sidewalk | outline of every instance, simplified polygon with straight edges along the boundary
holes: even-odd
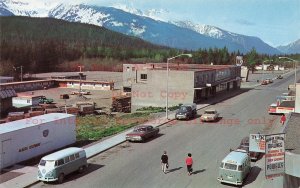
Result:
[[[255,174],[255,177],[254,181],[243,187],[248,188],[282,188],[283,186],[283,177],[278,177],[271,179],[266,179],[265,176],[265,157],[263,157],[253,165],[251,165],[259,168],[257,168],[255,168],[253,173]],[[272,134],[281,133],[283,132],[285,126],[283,126],[280,122],[280,116],[278,116],[274,121],[270,130],[267,131],[268,134]],[[258,169],[259,169],[261,170],[259,171]],[[247,180],[250,181],[252,180]]]
[[[16,187],[14,188],[28,187],[35,184],[35,183],[39,182],[36,177],[37,175],[37,167],[30,167],[30,171],[29,169],[28,171],[26,166],[22,167],[19,167],[19,171],[23,172],[24,174],[5,182],[1,184],[0,183],[0,188],[5,188]],[[84,148],[86,152],[88,158],[90,158],[109,149],[126,141],[125,139],[125,135],[133,130],[133,128],[130,129],[105,140],[91,145],[85,148]],[[208,99],[206,103],[197,105],[197,110],[199,110],[206,107],[219,102],[240,94],[244,92],[241,90],[237,90],[229,93],[221,94],[223,95],[218,95],[217,97]],[[169,117],[168,121],[165,117],[161,117],[151,121],[144,123],[145,124],[150,124],[154,126],[154,127],[158,127],[163,125],[174,120],[175,118],[175,111],[171,111],[170,113],[169,111]],[[14,172],[14,169],[13,171],[10,172]]]

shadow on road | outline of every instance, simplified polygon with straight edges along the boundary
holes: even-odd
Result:
[[[77,172],[72,173],[68,175],[64,178],[64,182],[62,183],[66,183],[72,181],[76,179],[78,179],[101,168],[105,166],[106,165],[101,165],[90,163],[89,164],[86,170],[82,173],[81,174]],[[58,182],[54,183],[57,184],[57,183]],[[51,183],[50,183],[48,184],[53,184]]]
[[[160,137],[164,135],[165,134],[159,133],[157,135],[146,140],[143,142],[146,143],[152,141],[152,140]]]
[[[245,180],[244,184],[243,184],[244,186],[250,184],[255,181],[261,171],[261,168],[256,166],[252,167],[252,168],[248,176]]]
[[[167,174],[168,173],[170,173],[181,169],[183,167],[179,167],[175,168],[168,170]]]
[[[197,170],[193,172],[192,173],[192,174],[196,174],[201,173],[207,170],[205,169],[201,169],[203,170]]]

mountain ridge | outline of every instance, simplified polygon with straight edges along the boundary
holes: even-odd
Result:
[[[119,32],[128,35],[135,36],[152,43],[179,49],[196,50],[202,48],[222,48],[226,46],[230,51],[239,51],[243,53],[247,53],[254,47],[259,53],[270,54],[280,54],[281,52],[277,49],[270,46],[257,37],[246,36],[229,32],[213,26],[205,26],[206,32],[199,32],[196,27],[192,28],[190,23],[189,27],[186,26],[154,19],[146,16],[142,16],[130,13],[123,10],[111,7],[103,7],[92,5],[83,4],[71,5],[61,4],[49,10],[47,16],[73,22],[87,23],[105,27],[111,30]],[[3,15],[6,9],[6,14],[18,14],[34,16],[43,15],[45,14],[45,9],[40,11],[44,13],[39,13],[35,10],[25,9],[24,7],[23,11],[13,10],[0,4],[3,11],[0,10],[0,15]],[[9,2],[9,0],[2,0],[1,2]],[[139,14],[144,14],[140,12]]]

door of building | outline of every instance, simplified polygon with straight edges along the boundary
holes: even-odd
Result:
[[[2,146],[1,161],[0,160],[1,164],[1,168],[6,167],[12,164],[11,147],[12,149],[11,143],[11,139],[7,139],[9,140],[2,141]]]

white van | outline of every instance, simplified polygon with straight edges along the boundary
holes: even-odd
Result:
[[[222,182],[236,185],[242,185],[245,178],[250,172],[251,168],[250,157],[246,152],[236,150],[229,153],[222,161],[219,168],[219,175],[217,179],[222,183]]]
[[[38,166],[38,174],[37,178],[38,180],[48,182],[57,181],[60,183],[64,182],[63,181],[65,176],[75,171],[83,172],[86,169],[87,165],[87,160],[85,151],[83,149],[74,147],[69,147],[71,148],[64,149],[43,157],[40,161],[39,165]]]

